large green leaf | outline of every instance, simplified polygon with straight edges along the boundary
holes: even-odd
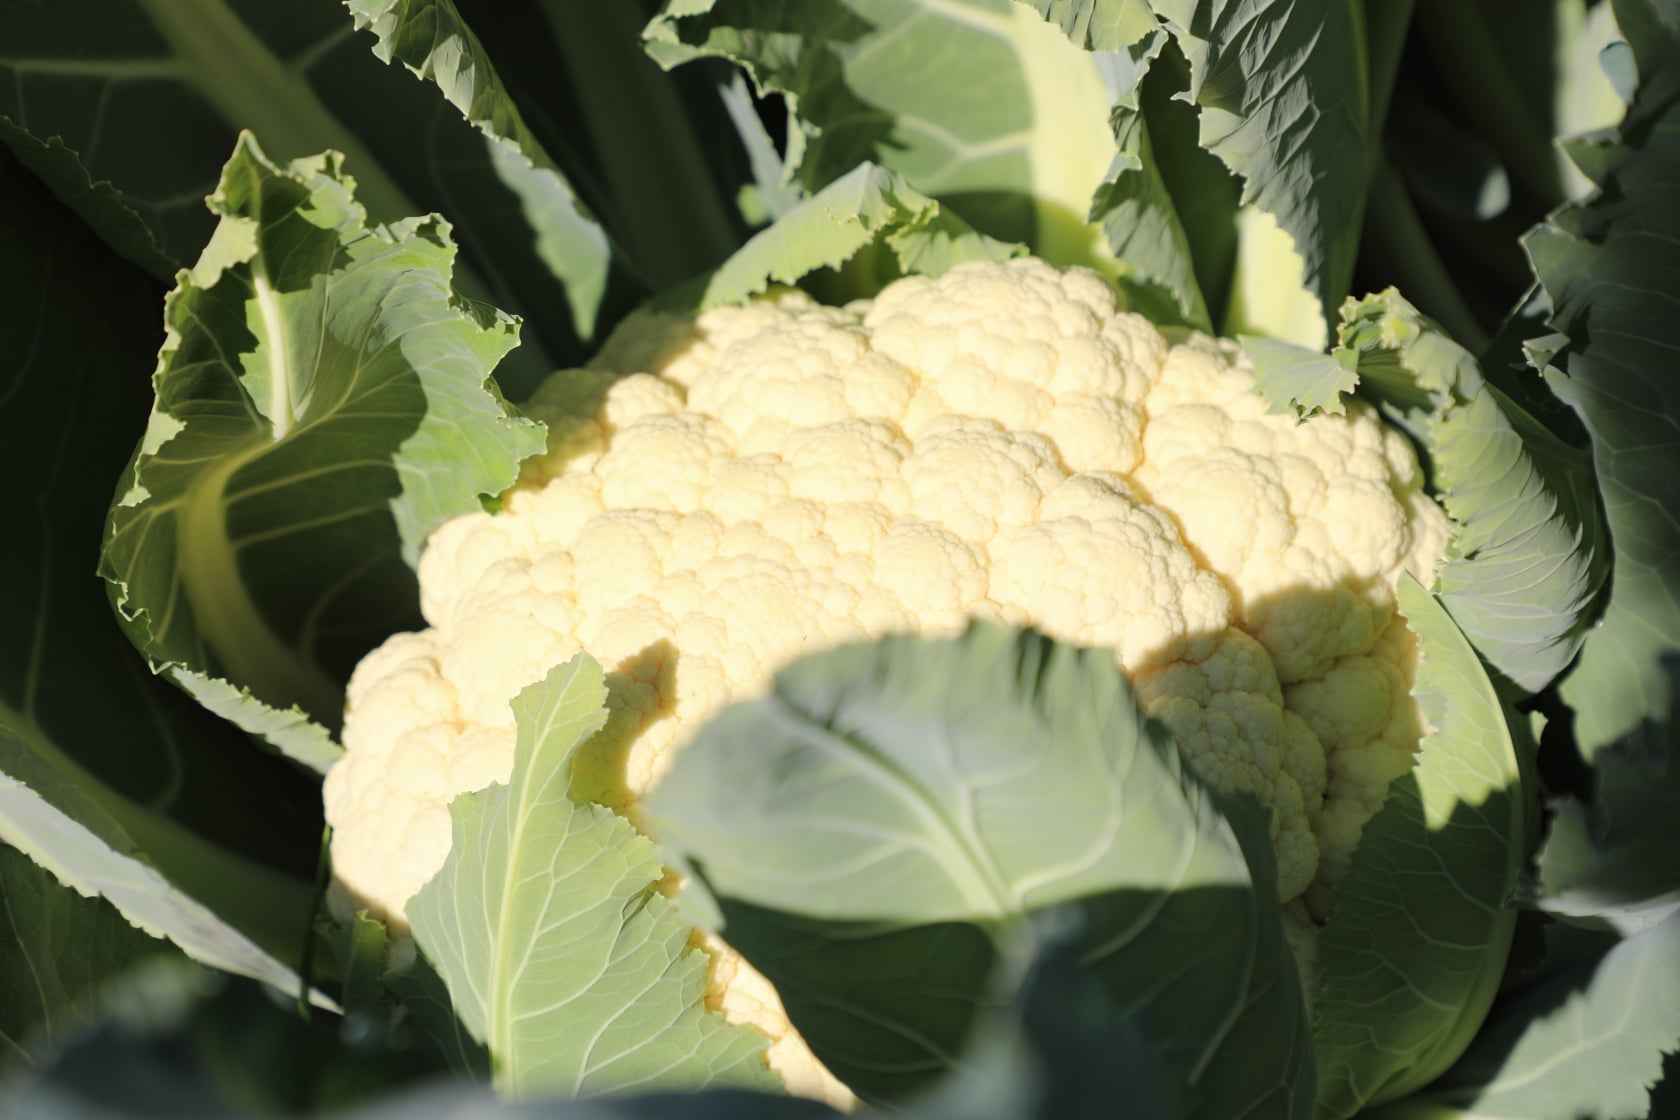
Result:
[[[1115,149],[1107,120],[1113,93],[1100,65],[1013,0],[950,0],[935,4],[904,0],[685,0],[671,4],[649,27],[649,52],[668,66],[706,55],[726,57],[747,67],[761,91],[787,94],[803,149],[798,174],[806,189],[817,191],[866,161],[898,173],[913,187],[951,207],[977,230],[1002,240],[1027,242],[1036,254],[1060,265],[1088,264],[1114,272],[1096,229],[1086,224],[1092,195],[1103,179]]]
[[[512,704],[519,731],[510,781],[454,799],[451,851],[440,873],[418,892],[407,908],[417,943],[446,982],[457,1014],[471,1035],[489,1047],[497,1089],[510,1097],[575,1096],[612,1091],[733,1085],[769,1089],[778,1083],[761,1061],[767,1039],[749,1028],[729,1025],[703,1005],[705,958],[686,944],[692,928],[655,888],[664,873],[651,843],[611,809],[572,797],[572,757],[579,746],[606,723],[606,688],[600,666],[581,654],[520,694]]]
[[[609,324],[621,294],[641,299],[712,268],[735,248],[747,230],[733,196],[749,175],[730,144],[738,134],[717,69],[703,66],[670,73],[644,52],[640,33],[659,0],[625,0],[621,3],[580,4],[570,0],[451,0],[494,66],[495,72],[538,142],[560,159],[579,197],[606,229],[626,277],[640,283],[611,288],[602,321]]]
[[[1245,339],[1263,393],[1277,410],[1342,412],[1341,396],[1354,386],[1422,441],[1435,490],[1456,525],[1435,589],[1454,619],[1493,668],[1525,692],[1537,692],[1564,670],[1591,631],[1610,567],[1600,513],[1587,456],[1564,442],[1484,378],[1473,357],[1392,290],[1345,303],[1337,348],[1325,357],[1274,341]]]
[[[1311,1110],[1312,1059],[1298,981],[1283,945],[1265,826],[1251,802],[1221,804],[1192,776],[1162,729],[1142,719],[1110,651],[1078,651],[1028,633],[975,624],[963,638],[936,642],[905,635],[799,659],[778,674],[768,696],[725,709],[702,729],[652,796],[653,828],[693,865],[721,906],[724,935],[777,984],[792,1020],[824,1063],[866,1099],[901,1101],[957,1062],[989,1003],[987,976],[1036,944],[1033,916],[1064,903],[1076,916],[1081,960],[1118,1008],[1133,1014],[1172,1080],[1191,1086],[1196,1116],[1300,1116]]]
[[[1451,1116],[1474,1120],[1644,1120],[1669,1115],[1652,1111],[1651,1092],[1664,1073],[1664,1056],[1680,1052],[1680,928],[1680,914],[1672,914],[1661,923],[1499,1006],[1462,1061],[1434,1086],[1373,1116],[1375,1120],[1430,1120]]]
[[[1630,935],[1666,919],[1680,907],[1680,802],[1680,689],[1671,684],[1671,710],[1666,720],[1644,722],[1624,739],[1597,752],[1593,765],[1593,794],[1589,803],[1567,797],[1552,800],[1552,826],[1539,855],[1535,903],[1546,911],[1589,926],[1614,928]],[[1665,664],[1671,683],[1680,673],[1680,660]]]
[[[431,87],[379,62],[340,0],[288,0],[282,19],[266,0],[64,0],[45,7],[26,0],[0,0],[0,21],[8,28],[0,55],[0,138],[114,246],[163,280],[195,260],[216,221],[203,205],[241,129],[250,130],[273,157],[283,161],[330,149],[345,153],[362,201],[376,221],[387,222],[431,210],[448,213],[466,252],[457,280],[462,289],[514,311],[540,313],[527,344],[504,364],[503,385],[513,393],[554,366],[537,351],[565,353],[578,346],[567,317],[549,309],[565,305],[567,291],[536,252],[534,232],[482,135]]]
[[[1162,155],[1195,134],[1192,126],[1186,131],[1182,108],[1160,94],[1164,81],[1151,79],[1168,68],[1152,65],[1167,43],[1165,33],[1156,31],[1117,56],[1117,83],[1124,91],[1117,99],[1111,118],[1117,152],[1104,183],[1094,194],[1091,217],[1102,225],[1109,248],[1123,264],[1133,307],[1160,323],[1178,322],[1207,332],[1213,328],[1208,303],[1196,271],[1191,232],[1185,219],[1199,193],[1217,191],[1227,177],[1205,172],[1188,182],[1169,183]],[[1234,231],[1235,192],[1228,198],[1228,213],[1202,214],[1201,231],[1208,232],[1224,226]],[[1149,299],[1159,288],[1166,299]],[[1145,92],[1151,94],[1145,111]]]
[[[156,955],[171,953],[169,946],[134,927],[108,902],[76,893],[15,849],[0,844],[0,978],[0,1075],[34,1063],[35,1053],[59,1046],[93,1015],[102,987],[133,965]]]
[[[1157,27],[1147,0],[1020,0],[1036,10],[1048,21],[1060,27],[1074,43],[1095,51],[1119,52],[1132,46]]]
[[[1474,650],[1437,600],[1408,576],[1399,587],[1400,608],[1420,642],[1421,657],[1414,690],[1428,728],[1414,770],[1393,783],[1383,808],[1365,825],[1348,877],[1337,888],[1333,911],[1318,940],[1319,970],[1314,1007],[1314,1047],[1318,1057],[1320,1118],[1348,1118],[1368,1106],[1401,1097],[1432,1081],[1460,1056],[1488,1011],[1503,972],[1516,916],[1509,903],[1526,851],[1525,802],[1517,757],[1502,704]]]
[[[672,293],[670,298],[695,301],[702,308],[738,302],[765,291],[773,283],[792,284],[821,269],[839,269],[872,246],[880,246],[883,258],[866,262],[882,274],[857,282],[861,290],[840,295],[866,295],[901,274],[937,275],[963,260],[999,260],[1022,254],[1024,247],[999,242],[974,231],[961,219],[910,186],[901,176],[866,162],[800,203],[759,233],[696,285]]]
[[[359,28],[369,28],[377,38],[376,54],[388,62],[397,62],[436,85],[450,104],[483,133],[494,168],[516,197],[533,232],[538,256],[563,283],[573,319],[585,339],[594,334],[596,314],[605,291],[611,256],[606,235],[592,216],[584,211],[564,173],[531,132],[503,86],[486,53],[449,0],[345,0]]]
[[[207,706],[310,766],[323,770],[339,752],[323,730],[341,719],[342,684],[357,657],[417,613],[413,565],[429,530],[513,482],[519,458],[541,446],[539,426],[508,415],[488,372],[514,343],[514,324],[499,312],[459,301],[448,285],[454,252],[445,223],[434,217],[369,228],[334,153],[276,166],[245,136],[211,201],[223,219],[195,269],[182,274],[164,309],[168,334],[158,361],[153,415],[114,504],[102,570],[132,637],[151,662]]]
[[[1593,458],[1613,544],[1611,594],[1601,624],[1586,636],[1579,663],[1560,687],[1574,713],[1576,741],[1587,756],[1627,735],[1644,721],[1666,719],[1673,700],[1673,681],[1661,663],[1680,649],[1680,428],[1680,381],[1673,376],[1673,355],[1680,346],[1680,318],[1673,313],[1673,294],[1680,289],[1680,260],[1669,248],[1680,236],[1680,209],[1673,204],[1673,185],[1680,172],[1680,32],[1667,5],[1643,0],[1616,3],[1617,20],[1637,59],[1640,85],[1618,133],[1575,145],[1570,152],[1600,189],[1587,200],[1563,209],[1524,242],[1552,307],[1550,322],[1568,341],[1546,370],[1549,385],[1578,413],[1591,435]]]
[[[1107,51],[1135,50],[1153,21],[1166,30],[1188,63],[1188,85],[1181,97],[1198,108],[1194,124],[1180,116],[1176,129],[1193,127],[1200,146],[1241,179],[1241,214],[1215,191],[1207,198],[1222,210],[1179,221],[1179,230],[1236,223],[1234,274],[1230,304],[1220,323],[1221,333],[1251,332],[1318,346],[1350,286],[1369,172],[1371,140],[1362,4],[1352,0],[1024,0],[1080,44]],[[1156,186],[1142,119],[1132,106],[1124,105],[1116,119],[1124,166],[1110,193],[1125,204],[1116,211],[1110,238],[1121,237],[1127,222],[1140,215],[1153,235],[1136,246],[1116,241],[1122,260],[1134,255],[1159,277],[1167,279],[1172,259],[1161,239],[1175,233],[1172,220],[1186,193],[1209,191],[1219,177],[1206,172],[1183,179],[1169,195]],[[1151,141],[1156,149],[1166,142],[1159,114]],[[1171,285],[1186,310],[1183,282]]]
[[[1320,337],[1326,336],[1336,307],[1350,288],[1370,162],[1369,92],[1366,86],[1362,6],[1354,0],[1149,0],[1152,9],[1176,41],[1191,66],[1187,98],[1199,107],[1199,142],[1242,179],[1241,204],[1271,219],[1250,218],[1244,226],[1237,264],[1239,290],[1250,273],[1258,289],[1274,293],[1293,280],[1315,298],[1321,313]],[[1277,317],[1235,307],[1221,331],[1248,329],[1302,338],[1302,329],[1272,329]]]
[[[138,924],[198,957],[297,990],[290,967],[306,940],[312,877],[321,827],[317,785],[152,675],[119,627],[95,571],[111,489],[150,406],[147,376],[157,337],[157,285],[115,257],[10,154],[0,150],[0,240],[8,249],[0,279],[0,429],[0,513],[10,530],[0,557],[0,820],[0,839],[22,849],[84,893],[103,893]]]

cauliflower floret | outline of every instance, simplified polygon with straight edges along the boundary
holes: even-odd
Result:
[[[1096,275],[1022,259],[896,282],[873,300],[828,309],[795,292],[693,316],[638,315],[618,331],[587,371],[563,370],[536,392],[530,410],[549,424],[549,451],[531,462],[499,514],[463,516],[435,533],[419,567],[427,632],[395,637],[363,662],[351,684],[344,757],[326,779],[338,884],[401,931],[406,903],[448,853],[450,798],[508,776],[515,742],[509,698],[581,649],[608,668],[609,721],[576,761],[578,791],[637,819],[637,805],[689,733],[724,704],[760,691],[773,671],[796,655],[897,630],[955,634],[972,616],[1034,626],[1055,639],[1113,649],[1146,710],[1171,727],[1192,765],[1215,786],[1251,792],[1269,809],[1293,944],[1301,941],[1391,778],[1408,767],[1420,726],[1408,691],[1415,652],[1394,610],[1394,583],[1407,567],[1427,582],[1446,540],[1446,519],[1424,494],[1410,449],[1365,409],[1303,423],[1266,415],[1237,349],[1193,334],[1171,342],[1142,318],[1122,311]],[[799,1091],[844,1104],[850,1099],[789,1026],[773,990],[720,940],[698,939],[711,959],[710,1003],[773,1039],[768,1061]]]

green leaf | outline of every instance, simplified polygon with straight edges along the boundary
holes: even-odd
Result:
[[[308,765],[323,770],[339,752],[318,724],[338,725],[344,679],[360,654],[415,617],[416,593],[412,568],[426,534],[448,517],[480,508],[480,497],[512,484],[519,459],[540,447],[540,427],[508,415],[488,372],[514,343],[514,324],[499,313],[460,301],[448,286],[454,252],[445,223],[434,217],[369,228],[335,153],[277,166],[246,135],[230,161],[212,204],[223,219],[195,269],[182,273],[165,306],[167,335],[153,380],[158,402],[114,504],[102,570],[131,636],[152,663],[206,706]]]
[[[1319,974],[1314,1005],[1314,1046],[1319,1062],[1318,1117],[1347,1118],[1370,1106],[1400,1098],[1435,1079],[1459,1057],[1481,1023],[1496,993],[1512,937],[1516,912],[1508,903],[1525,855],[1525,805],[1518,760],[1500,700],[1474,650],[1440,604],[1408,575],[1399,586],[1399,606],[1420,641],[1421,656],[1414,691],[1428,728],[1413,771],[1392,783],[1385,806],[1365,825],[1348,877],[1338,886],[1329,922],[1319,935]]]
[[[876,243],[891,251],[895,267],[887,267],[888,278],[895,274],[938,275],[958,263],[975,259],[998,260],[1020,255],[1023,247],[1000,243],[973,231],[959,218],[908,185],[900,175],[866,163],[800,203],[771,226],[755,235],[720,267],[693,287],[669,298],[696,300],[701,308],[739,302],[765,291],[773,283],[793,283],[820,269],[837,269]],[[886,278],[869,281],[863,294],[871,294]]]
[[[1461,1061],[1440,1082],[1394,1110],[1377,1113],[1384,1120],[1461,1116],[1482,1120],[1641,1120],[1659,1115],[1651,1109],[1651,1091],[1664,1073],[1664,1056],[1680,1052],[1680,990],[1673,981],[1680,972],[1680,914],[1672,914],[1661,923],[1613,947],[1600,958],[1588,961],[1501,1005]]]
[[[1238,339],[1254,367],[1257,392],[1268,401],[1270,414],[1284,414],[1293,411],[1305,419],[1317,414],[1346,415],[1346,409],[1342,397],[1352,393],[1359,381],[1357,352],[1339,348],[1326,354],[1285,341],[1244,334]]]
[[[1035,254],[1062,266],[1084,264],[1114,273],[1114,265],[1087,219],[1093,193],[1103,180],[1114,150],[1108,118],[1113,96],[1100,64],[1013,0],[954,0],[936,5],[907,0],[698,0],[668,6],[648,27],[648,52],[668,67],[705,55],[726,57],[748,69],[760,91],[787,94],[802,152],[798,177],[807,190],[818,191],[866,162],[900,174],[909,185],[956,211],[975,229],[998,240],[1027,242]]]
[[[1673,314],[1672,294],[1680,289],[1680,261],[1666,247],[1680,238],[1680,214],[1672,204],[1672,185],[1680,171],[1680,73],[1672,62],[1680,53],[1680,33],[1662,5],[1631,0],[1616,5],[1617,20],[1637,59],[1641,83],[1619,132],[1579,146],[1580,160],[1600,187],[1594,195],[1555,214],[1524,241],[1551,306],[1550,325],[1568,337],[1568,345],[1546,370],[1548,383],[1580,416],[1591,436],[1593,460],[1613,544],[1611,594],[1601,623],[1587,635],[1579,661],[1560,689],[1575,713],[1575,739],[1586,757],[1626,736],[1643,721],[1666,719],[1673,702],[1673,682],[1662,661],[1680,652],[1680,491],[1680,382],[1672,376],[1673,355],[1680,346],[1680,320]]]
[[[1143,311],[1158,323],[1178,323],[1211,332],[1212,322],[1202,286],[1198,281],[1192,235],[1184,217],[1205,191],[1222,187],[1221,176],[1203,173],[1189,178],[1189,182],[1167,182],[1167,162],[1160,157],[1182,145],[1186,121],[1168,97],[1156,96],[1163,82],[1151,79],[1169,68],[1154,63],[1168,40],[1157,30],[1118,56],[1116,84],[1121,90],[1111,115],[1117,153],[1104,181],[1093,196],[1091,219],[1102,224],[1107,244],[1123,268],[1124,284],[1133,309]],[[1216,230],[1230,215],[1202,215],[1201,230]],[[1235,195],[1228,202],[1234,211]]]
[[[1310,1110],[1311,1056],[1298,980],[1283,944],[1266,829],[1252,802],[1222,803],[1194,778],[1161,728],[1142,719],[1110,651],[1079,651],[1030,634],[977,623],[961,638],[937,642],[904,635],[805,657],[778,673],[769,696],[730,707],[704,725],[649,803],[655,830],[693,866],[723,907],[723,934],[776,984],[793,1022],[824,1063],[866,1099],[900,1101],[952,1066],[982,1011],[988,971],[1033,952],[1035,914],[1065,903],[1077,914],[1080,958],[1120,1011],[1135,1015],[1172,1078],[1193,1088],[1197,1116],[1298,1116]]]
[[[1151,7],[1190,63],[1188,99],[1200,108],[1199,142],[1243,180],[1240,203],[1271,217],[1300,259],[1300,282],[1318,302],[1324,330],[1350,286],[1369,169],[1369,98],[1364,71],[1363,14],[1352,0],[1224,0],[1210,5],[1188,0],[1149,0]],[[1281,288],[1276,252],[1266,252],[1256,263],[1239,263],[1239,272],[1261,270],[1260,283]],[[1252,318],[1233,327],[1266,328],[1267,322]]]
[[[92,1016],[103,986],[137,962],[172,951],[168,945],[133,927],[109,902],[77,894],[17,850],[0,844],[0,974],[9,980],[0,993],[0,1074],[35,1064],[35,1054],[59,1046]]]
[[[557,355],[579,347],[566,317],[550,310],[565,304],[566,290],[537,254],[532,231],[482,135],[433,87],[379,61],[340,0],[289,0],[282,20],[262,0],[64,0],[44,9],[30,0],[0,0],[0,18],[9,29],[0,57],[0,138],[116,249],[164,281],[195,259],[217,222],[203,204],[242,128],[252,131],[266,152],[281,162],[330,149],[344,153],[362,203],[379,223],[433,210],[449,213],[464,249],[456,285],[475,298],[536,315],[524,345],[499,370],[504,389],[514,393],[552,370]]]
[[[97,1019],[0,1099],[5,1115],[38,1120],[112,1120],[142,1117],[341,1116],[343,1108],[376,1100],[428,1072],[412,1053],[388,1046],[384,1037],[344,1029],[335,1016],[306,1019],[260,986],[192,966],[179,958],[161,958],[131,968],[103,990]]]
[[[1157,28],[1147,0],[1021,0],[1051,23],[1060,27],[1074,43],[1091,50],[1118,52],[1132,46]]]
[[[283,961],[294,960],[305,943],[320,830],[318,785],[152,675],[117,623],[95,571],[111,488],[150,404],[146,377],[157,340],[157,285],[113,254],[7,152],[0,151],[0,240],[8,249],[0,287],[0,348],[11,359],[0,371],[0,470],[9,483],[0,494],[0,513],[10,534],[0,556],[0,812],[0,839],[22,849],[83,893],[103,893],[133,921],[198,958],[298,991],[298,979]]]
[[[447,983],[457,1014],[471,1035],[489,1046],[497,1090],[516,1099],[541,1095],[575,1096],[634,1088],[773,1087],[778,1081],[761,1062],[766,1039],[750,1028],[730,1026],[703,1006],[705,958],[686,944],[692,928],[655,888],[664,871],[650,844],[623,816],[571,795],[571,763],[577,748],[605,724],[607,694],[601,667],[581,654],[520,694],[512,704],[519,732],[510,782],[458,797],[451,805],[452,844],[445,866],[407,906],[416,942]]]
[[[295,997],[304,984],[288,963],[306,944],[310,896],[306,885],[204,842],[163,817],[120,801],[84,777],[82,787],[47,784],[45,797],[0,772],[0,842],[15,847],[79,892],[105,897],[130,922],[153,937],[169,939],[195,960],[222,970],[252,977]],[[51,798],[71,801],[87,825],[56,808]],[[15,754],[15,744],[0,736],[0,745],[8,756]],[[152,862],[168,869],[179,885],[153,867]],[[144,861],[127,853],[144,853]],[[199,898],[215,903],[214,911]]]
[[[1243,340],[1256,364],[1260,390],[1276,412],[1285,401],[1305,410],[1340,411],[1339,395],[1362,381],[1362,393],[1422,442],[1434,487],[1456,526],[1435,589],[1455,621],[1494,670],[1525,692],[1538,692],[1567,667],[1595,621],[1610,565],[1588,460],[1485,379],[1473,357],[1392,290],[1344,304],[1339,346],[1325,358],[1279,344]]]
[[[605,290],[612,253],[603,229],[582,207],[564,173],[531,132],[501,82],[486,53],[449,0],[345,0],[358,29],[368,28],[379,40],[374,52],[383,60],[402,64],[416,75],[435,84],[450,104],[484,134],[493,166],[507,188],[516,195],[534,236],[537,255],[562,282],[578,334],[587,339],[594,334],[596,316]]]
[[[1551,800],[1552,826],[1539,855],[1535,903],[1548,912],[1588,926],[1608,926],[1630,936],[1663,921],[1680,906],[1680,812],[1680,691],[1671,685],[1671,710],[1666,721],[1644,723],[1624,739],[1597,752],[1593,762],[1593,797],[1589,803],[1565,797]],[[1680,660],[1666,663],[1671,682],[1680,672]]]
[[[357,1030],[370,1029],[399,1034],[408,1029],[418,1033],[441,1064],[463,1080],[483,1083],[489,1081],[490,1063],[488,1051],[466,1031],[457,1015],[444,981],[407,938],[393,941],[385,924],[362,911],[343,923],[327,921],[328,941],[337,958],[340,978],[340,998],[347,1021],[354,1023]]]

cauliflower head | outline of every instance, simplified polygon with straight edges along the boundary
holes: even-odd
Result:
[[[1267,414],[1246,361],[1233,344],[1186,332],[1165,332],[1124,310],[1098,275],[1024,259],[899,280],[868,301],[828,308],[795,291],[694,315],[640,313],[620,327],[588,369],[557,372],[525,407],[549,426],[548,444],[495,514],[464,515],[434,533],[419,567],[426,631],[395,636],[361,663],[350,684],[342,758],[325,781],[338,885],[402,929],[405,903],[442,865],[450,844],[449,800],[508,777],[516,738],[509,699],[580,650],[608,668],[610,720],[577,759],[578,790],[631,816],[690,732],[724,704],[760,691],[776,668],[803,652],[895,631],[955,634],[973,617],[1033,626],[1057,640],[1112,649],[1146,710],[1169,727],[1200,774],[1217,786],[1248,791],[1270,810],[1282,894],[1294,930],[1311,929],[1391,779],[1408,768],[1422,728],[1410,691],[1417,650],[1395,607],[1395,581],[1407,569],[1428,583],[1447,541],[1447,519],[1426,494],[1411,446],[1363,406],[1305,422]],[[711,1003],[772,1038],[768,1059],[794,1091],[844,1102],[846,1095],[789,1026],[772,989],[720,940],[696,938],[712,959]]]

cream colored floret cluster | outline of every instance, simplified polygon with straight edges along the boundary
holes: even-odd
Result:
[[[698,722],[800,653],[892,631],[955,634],[971,616],[1034,626],[1060,640],[1113,649],[1148,711],[1167,724],[1207,780],[1254,793],[1271,811],[1282,893],[1300,926],[1321,909],[1389,780],[1409,766],[1421,729],[1410,691],[1415,645],[1395,611],[1394,585],[1405,568],[1428,582],[1448,533],[1405,440],[1360,406],[1306,423],[1266,414],[1244,359],[1231,343],[1160,330],[1124,311],[1098,276],[1022,259],[896,282],[873,300],[831,309],[794,292],[700,315],[633,317],[588,369],[555,374],[526,407],[550,427],[549,443],[496,514],[459,517],[432,536],[420,568],[426,631],[396,636],[362,662],[351,684],[343,758],[326,780],[335,872],[341,887],[400,924],[406,900],[441,866],[450,843],[449,799],[508,776],[515,739],[509,698],[582,649],[609,669],[611,720],[578,760],[582,791],[630,813]],[[843,1096],[788,1026],[770,987],[714,941],[713,1000],[774,1039],[770,1059],[797,1092]]]

